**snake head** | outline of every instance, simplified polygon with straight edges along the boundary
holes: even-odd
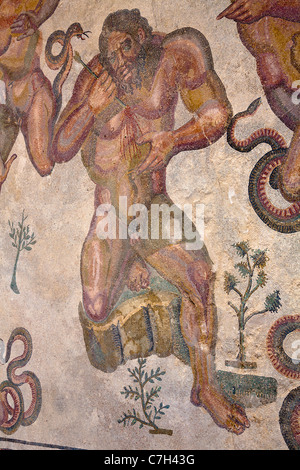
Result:
[[[80,34],[77,34],[77,38],[83,40],[84,40],[89,37],[88,34],[89,33],[91,33],[91,31],[86,31]],[[82,37],[85,36],[87,37]]]
[[[258,108],[261,104],[262,102],[261,98],[258,98],[252,102],[249,106],[247,110],[247,113],[250,115],[254,114]]]

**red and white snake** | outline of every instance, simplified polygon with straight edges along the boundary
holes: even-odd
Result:
[[[7,379],[0,384],[0,430],[6,434],[12,434],[18,429],[20,425],[25,426],[31,425],[37,418],[41,409],[42,397],[42,391],[40,382],[37,376],[32,371],[23,371],[20,375],[16,374],[17,369],[24,367],[30,360],[32,353],[32,340],[28,331],[24,328],[16,328],[11,334],[7,344],[6,353],[3,363],[8,363],[7,370]],[[22,354],[13,359],[8,364],[13,344],[17,341],[22,341],[24,348]],[[29,385],[31,392],[31,401],[29,407],[25,410],[23,395],[20,387],[25,384]],[[9,402],[9,395],[12,400],[13,406]]]
[[[286,156],[288,149],[284,138],[275,129],[267,128],[262,128],[255,131],[247,138],[240,140],[236,138],[235,133],[237,123],[242,119],[253,115],[261,103],[261,99],[259,98],[250,104],[246,111],[237,113],[233,118],[227,130],[227,141],[231,147],[240,152],[250,152],[256,147],[261,144],[266,143],[270,145],[272,150],[264,155],[255,165],[250,175],[249,181],[248,192],[250,203],[257,214],[264,223],[274,230],[284,233],[291,233],[300,231],[300,201],[296,201],[290,204],[286,207],[280,207],[277,203],[273,203],[269,195],[269,189],[277,190],[279,188],[278,181],[278,171]]]
[[[71,43],[72,38],[76,37],[83,40],[88,36],[89,31],[84,31],[82,27],[79,23],[74,23],[67,29],[66,33],[61,30],[57,30],[52,33],[47,40],[45,50],[45,59],[49,68],[53,70],[60,70],[53,82],[53,90],[57,104],[56,118],[58,117],[62,102],[62,87],[70,72],[73,61],[73,51]],[[52,52],[52,48],[56,43],[60,44],[62,47],[60,52],[55,55]]]

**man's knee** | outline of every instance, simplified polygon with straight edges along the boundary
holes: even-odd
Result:
[[[103,321],[107,318],[108,314],[108,308],[107,295],[99,293],[93,296],[89,293],[88,293],[87,289],[83,289],[83,303],[85,312],[89,318],[93,321],[99,322]]]
[[[50,162],[46,164],[35,163],[35,167],[38,173],[41,177],[49,176],[51,173],[54,167],[54,163]]]
[[[213,272],[209,263],[205,260],[197,259],[199,260],[197,260],[192,261],[188,267],[188,275],[192,282],[199,284],[206,284],[212,282],[213,282],[214,278],[215,277]]]
[[[21,129],[24,137],[29,157],[31,162],[39,175],[43,177],[50,175],[53,169],[55,164],[50,157],[49,146],[50,134],[47,134],[47,131],[44,131],[44,135],[42,135],[41,130],[29,128],[24,124]]]

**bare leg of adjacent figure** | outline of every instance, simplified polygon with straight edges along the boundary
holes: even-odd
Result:
[[[55,102],[50,82],[46,81],[42,74],[37,74],[31,85],[33,88],[39,86],[39,80],[43,81],[43,85],[36,92],[29,109],[22,121],[22,133],[23,133],[29,157],[37,171],[42,176],[46,176],[50,174],[54,166],[50,153],[52,133],[52,124],[55,112]]]
[[[280,169],[279,180],[280,189],[283,197],[289,201],[295,201],[300,200],[300,115],[300,111],[299,104],[294,103],[293,100],[292,92],[282,85],[270,89],[266,89],[266,95],[271,108],[281,121],[290,129],[294,132],[292,140],[285,160]]]
[[[300,201],[300,125],[298,125],[294,133],[287,155],[286,159],[282,166],[279,179],[281,192],[286,199],[290,201]]]
[[[17,156],[14,154],[9,157],[11,151],[15,142],[19,131],[19,127],[17,123],[14,115],[12,111],[7,105],[1,104],[0,107],[0,191],[2,185],[6,179],[8,175],[11,166],[13,162]]]

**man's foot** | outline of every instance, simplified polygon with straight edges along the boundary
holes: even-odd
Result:
[[[130,269],[128,279],[126,283],[127,287],[132,291],[136,291],[137,292],[148,287],[149,287],[150,279],[150,274],[145,264],[141,263],[140,261],[135,261]]]
[[[226,429],[230,432],[232,432],[238,435],[244,432],[245,428],[249,428],[250,424],[245,413],[244,409],[240,406],[231,402],[214,387],[208,386],[206,390],[202,388],[201,392],[194,386],[191,392],[191,402],[196,406],[202,406],[209,413],[216,424],[221,427]]]

